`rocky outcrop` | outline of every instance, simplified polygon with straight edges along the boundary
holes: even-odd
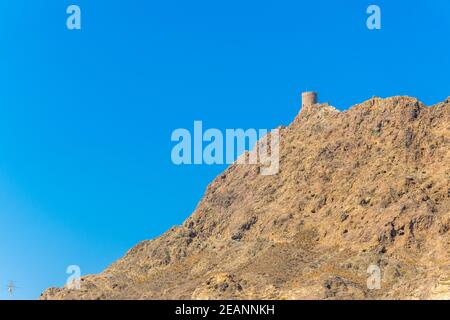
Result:
[[[41,294],[43,299],[450,299],[450,251],[450,99],[429,108],[416,99],[408,97],[393,97],[385,99],[374,98],[341,112],[325,104],[306,106],[289,126],[280,128],[280,172],[273,176],[263,176],[256,165],[232,165],[209,185],[195,212],[180,227],[174,227],[158,238],[140,243],[99,275],[90,275],[83,278],[80,290],[50,289]],[[379,267],[381,272],[381,289],[368,289],[369,266]]]

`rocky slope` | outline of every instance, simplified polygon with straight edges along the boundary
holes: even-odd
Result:
[[[450,99],[428,108],[416,99],[408,97],[393,97],[385,99],[373,98],[342,113],[324,103],[304,107],[290,126],[280,128],[280,172],[273,176],[262,176],[257,165],[232,165],[209,185],[195,212],[180,227],[174,227],[157,239],[141,242],[101,274],[85,276],[80,290],[50,288],[42,294],[41,299],[323,299],[450,299]],[[367,289],[368,267],[375,264],[381,268],[381,289]]]

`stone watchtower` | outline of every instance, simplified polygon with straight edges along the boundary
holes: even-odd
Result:
[[[316,92],[303,92],[302,95],[302,107],[315,104],[317,103],[317,96],[318,96]]]

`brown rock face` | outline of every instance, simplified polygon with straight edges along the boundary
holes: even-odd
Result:
[[[327,105],[318,104],[305,107],[290,126],[280,129],[280,172],[273,176],[262,176],[255,165],[232,165],[209,185],[195,212],[179,227],[174,227],[157,239],[142,242],[100,274],[82,278],[81,290],[49,289],[42,294],[41,299],[389,299],[450,299],[450,100],[428,108],[416,99],[403,96],[385,99],[373,98],[342,113]],[[367,285],[370,267],[379,266],[381,273],[381,289],[369,289]]]

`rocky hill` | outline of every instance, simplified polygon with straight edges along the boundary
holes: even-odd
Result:
[[[408,97],[393,97],[388,99],[374,98],[341,112],[326,104],[317,104],[304,107],[290,126],[280,128],[280,172],[273,176],[262,176],[257,165],[232,165],[209,185],[195,212],[180,227],[174,227],[156,239],[142,242],[100,274],[82,278],[81,290],[50,288],[41,295],[42,299],[450,299],[450,99],[429,108],[416,99]],[[367,288],[369,266],[379,266],[381,273],[381,289]]]

